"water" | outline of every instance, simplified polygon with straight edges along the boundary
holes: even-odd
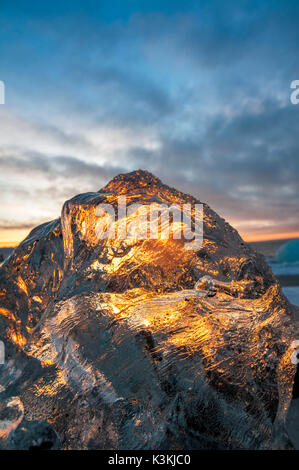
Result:
[[[282,289],[285,295],[292,304],[299,306],[299,287],[285,287]]]
[[[293,276],[298,278],[298,286],[293,286],[283,287],[283,291],[286,296],[291,303],[295,305],[299,306],[299,262],[293,263],[278,263],[272,262],[270,264],[272,269],[275,276]]]
[[[287,275],[298,276],[299,278],[299,263],[273,263],[275,262],[271,263],[270,264],[273,272],[275,276]],[[299,282],[298,280],[298,284],[299,286]]]

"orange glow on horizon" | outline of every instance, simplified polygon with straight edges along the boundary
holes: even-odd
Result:
[[[271,234],[267,233],[261,234],[253,234],[243,235],[243,239],[247,242],[271,241],[279,240],[283,240],[299,238],[299,232],[287,232],[285,233]]]
[[[29,229],[28,228],[24,229],[6,229],[0,230],[0,247],[10,247],[14,248],[15,247],[23,240],[27,237],[30,232],[34,227],[33,227]]]

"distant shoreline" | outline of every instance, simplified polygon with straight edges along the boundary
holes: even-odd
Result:
[[[263,241],[251,242],[247,242],[253,249],[261,253],[265,256],[269,257],[273,257],[277,255],[277,250],[284,244],[289,241],[297,238],[286,238],[288,239],[273,240]]]
[[[0,255],[3,255],[4,259],[8,256],[10,255],[10,253],[15,249],[10,247],[5,247],[1,248],[0,246]]]

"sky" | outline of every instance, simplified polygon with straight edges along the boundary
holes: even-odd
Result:
[[[165,182],[206,202],[238,230],[246,240],[283,238],[299,236],[299,106],[290,103],[291,81],[299,79],[299,1],[250,1],[132,0],[38,1],[0,0],[0,78],[5,84],[5,104],[0,105],[0,246],[13,246],[25,237],[34,225],[59,217],[63,202],[79,193],[98,190],[117,174],[141,168],[149,170]]]

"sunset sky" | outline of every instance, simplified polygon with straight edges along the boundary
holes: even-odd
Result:
[[[63,201],[79,193],[98,190],[117,174],[141,168],[152,172],[166,183],[200,198],[238,229],[246,240],[299,237],[299,107],[290,103],[290,83],[299,78],[299,1],[202,1],[174,0],[36,1],[2,0],[0,4],[0,79],[6,83],[6,103],[0,106],[0,246],[12,246],[24,238],[33,226],[59,216]]]

